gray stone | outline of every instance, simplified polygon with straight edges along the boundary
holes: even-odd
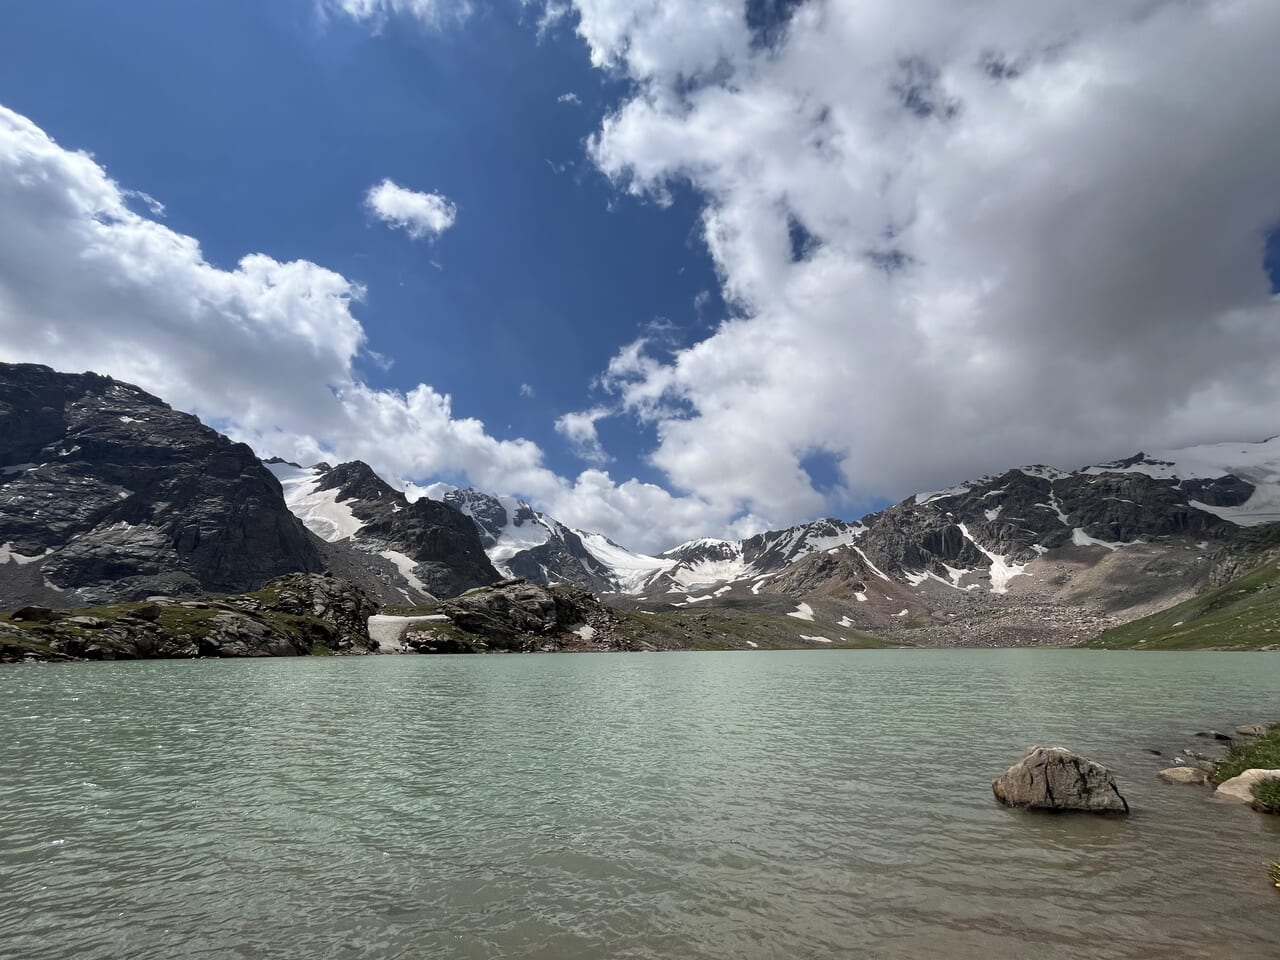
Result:
[[[1209,777],[1206,771],[1196,768],[1183,766],[1165,769],[1160,771],[1157,775],[1162,781],[1172,784],[1199,785],[1203,786],[1209,784]]]
[[[1040,810],[1084,812],[1127,815],[1130,807],[1119,791],[1112,775],[1106,767],[1062,747],[1047,748],[1038,746],[1032,748],[1024,759],[1010,768],[991,784],[996,800],[1008,806]]]
[[[1269,769],[1256,768],[1245,771],[1236,777],[1226,780],[1217,787],[1213,797],[1229,802],[1249,804],[1253,803],[1252,789],[1257,784],[1274,780],[1280,780],[1280,769]]]

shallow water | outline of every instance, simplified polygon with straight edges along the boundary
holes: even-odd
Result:
[[[0,956],[19,958],[727,958],[1057,958],[1278,957],[1280,898],[1265,882],[1266,863],[1280,857],[1280,820],[1211,802],[1203,789],[1160,785],[1148,747],[1178,749],[1203,727],[1280,716],[1280,656],[1259,654],[1138,654],[1067,651],[827,651],[817,652],[200,661],[9,667],[0,671]],[[1015,813],[993,803],[988,782],[1035,742],[1070,745],[1111,766],[1136,813],[1127,821]]]

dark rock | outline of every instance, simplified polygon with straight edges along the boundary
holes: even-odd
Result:
[[[532,638],[551,637],[583,625],[598,604],[590,594],[573,587],[558,587],[554,591],[520,580],[506,580],[492,587],[473,590],[443,604],[441,610],[459,630],[484,638],[491,646],[501,649],[524,649]]]
[[[233,591],[255,589],[270,578],[289,572],[320,570],[321,560],[302,524],[285,507],[279,483],[244,444],[237,444],[136,387],[94,374],[63,374],[35,364],[0,364],[0,469],[0,541],[24,556],[42,556],[36,564],[49,583],[68,592],[68,599],[94,602],[141,597],[154,592]]]
[[[411,502],[387,484],[365,462],[353,461],[325,469],[317,490],[335,490],[339,501],[346,503],[362,525],[356,538],[360,546],[367,549],[370,543],[401,553],[414,561],[413,574],[434,597],[450,597],[477,586],[493,583],[501,577],[487,557],[475,524],[466,515],[442,502],[423,497]],[[342,542],[328,545],[330,551],[343,546]]]
[[[1025,758],[992,782],[992,788],[996,799],[1007,806],[1040,810],[1069,811],[1114,814],[1128,814],[1129,808],[1126,800],[1120,793],[1110,772],[1103,766],[1064,748],[1033,747]]]
[[[57,619],[58,614],[50,608],[38,606],[27,606],[16,610],[10,618],[15,621],[50,623]]]

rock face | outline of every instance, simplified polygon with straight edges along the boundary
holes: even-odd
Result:
[[[997,801],[1011,807],[1055,811],[1075,811],[1127,815],[1130,809],[1107,768],[1064,748],[1048,748],[1036,746],[1024,758],[991,783]]]
[[[367,464],[356,460],[333,467],[323,463],[306,469],[274,459],[267,464],[284,485],[286,502],[300,520],[326,544],[321,548],[329,567],[390,604],[417,604],[497,581],[501,577],[487,558],[475,524],[464,514],[442,502],[423,497],[411,501],[380,478]]]
[[[1253,787],[1258,784],[1275,780],[1280,780],[1280,769],[1255,769],[1245,770],[1242,774],[1225,781],[1218,786],[1214,794],[1215,798],[1234,803],[1252,804],[1254,800],[1252,793]]]
[[[377,608],[357,587],[331,577],[306,573],[277,579],[256,593],[197,600],[155,596],[146,601],[91,608],[79,616],[51,611],[49,617],[0,620],[0,660],[41,659],[78,659],[103,660],[167,658],[293,656],[318,652],[349,653],[376,652],[377,644],[370,638],[366,624]]]
[[[12,605],[29,599],[58,607],[162,593],[249,591],[284,573],[321,571],[324,563],[307,531],[285,507],[280,485],[247,446],[232,441],[136,387],[93,374],[63,374],[38,365],[0,364],[0,601]]]

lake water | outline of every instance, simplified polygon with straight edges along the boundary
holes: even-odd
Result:
[[[817,652],[312,659],[19,666],[0,669],[0,953],[7,958],[615,958],[1119,958],[1280,957],[1280,896],[1265,880],[1266,864],[1280,857],[1280,820],[1209,801],[1207,790],[1160,785],[1148,747],[1178,749],[1203,727],[1280,717],[1280,656],[1263,654],[1137,654],[1072,651],[827,651]],[[988,783],[1035,742],[1069,745],[1111,766],[1135,813],[1128,821],[1028,814],[997,806]]]

